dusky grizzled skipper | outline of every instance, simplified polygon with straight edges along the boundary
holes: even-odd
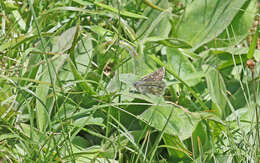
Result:
[[[137,90],[139,92],[143,94],[147,94],[148,93],[156,95],[162,95],[164,94],[164,90],[166,85],[164,81],[162,79],[164,78],[165,74],[165,69],[166,68],[162,67],[160,68],[154,72],[144,77],[140,80],[136,82],[134,82],[134,86]]]

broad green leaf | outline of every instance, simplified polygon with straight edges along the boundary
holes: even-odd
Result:
[[[137,36],[141,38],[142,39],[146,39],[147,37],[154,36],[167,37],[171,29],[171,26],[167,17],[169,16],[170,10],[166,10],[162,12],[158,11],[159,10],[152,9],[149,7],[147,7],[144,12],[144,15],[148,17],[150,19],[144,20],[140,20],[137,27]],[[164,9],[168,9],[169,7],[169,5],[168,0],[162,0],[156,5]]]
[[[242,108],[240,108],[236,110],[232,113],[225,119],[230,125],[231,126],[236,129],[238,128],[242,129],[245,133],[252,131],[252,124],[250,123],[256,123],[255,105],[250,105],[252,106],[246,106]],[[240,123],[238,124],[237,120],[238,121],[239,119]]]
[[[168,135],[169,134],[164,134],[163,139],[165,144],[165,148],[166,147],[169,154],[170,159],[179,158],[191,157],[192,154],[191,151],[189,151],[184,143],[176,136]]]
[[[199,78],[192,78],[190,77],[191,75],[196,73],[196,70],[192,63],[189,60],[183,53],[176,48],[167,48],[167,56],[168,64],[178,75],[178,76],[190,86],[193,86],[200,82],[200,78],[202,77],[202,74],[196,77],[198,77]],[[197,76],[193,75],[193,77],[195,77]]]
[[[116,76],[115,74],[113,78],[112,78],[107,86],[106,90],[109,92],[115,92],[119,90],[121,86],[120,83],[119,79],[118,81],[118,76],[116,73]],[[123,74],[122,76],[124,76]]]
[[[216,48],[216,46],[219,47],[234,45],[236,45],[238,44],[249,35],[249,31],[254,21],[257,8],[256,0],[247,0],[245,4],[242,7],[234,18],[230,25],[228,26],[226,30],[221,33],[218,37],[210,42],[208,46],[210,46]]]
[[[186,9],[182,20],[181,20],[177,30],[177,38],[184,40],[190,44],[195,49],[217,37],[220,33],[224,31],[227,26],[231,23],[234,18],[246,1],[247,0],[241,0],[237,1],[231,0],[196,0],[189,4]]]
[[[193,141],[193,150],[195,151],[193,151],[195,155],[194,157],[198,157],[199,155],[200,154],[204,154],[199,152],[201,151],[206,151],[210,149],[208,148],[212,147],[210,145],[210,136],[208,134],[208,130],[210,130],[206,127],[209,127],[204,123],[202,122],[204,121],[200,121],[197,126],[194,132],[193,133],[192,137]],[[202,148],[202,149],[199,148],[203,147]]]
[[[46,65],[43,65],[42,68],[42,75],[40,79],[38,79],[42,82],[37,86],[36,91],[36,96],[37,96],[39,100],[36,101],[36,112],[37,124],[39,128],[40,131],[44,131],[49,123],[50,123],[50,112],[52,111],[53,103],[53,96],[48,97],[49,93],[52,94],[53,94],[52,90],[53,90],[50,86],[45,83],[51,83],[50,75],[50,73],[53,78],[54,84],[56,83],[57,79],[56,75],[60,70],[64,63],[67,58],[67,56],[63,55],[60,56],[56,57],[52,64],[54,67],[54,69],[51,65],[51,72],[48,72],[48,69]],[[41,103],[43,102],[45,105],[45,106]],[[38,101],[41,100],[42,102]]]
[[[52,109],[53,108],[47,108],[46,106],[47,98],[49,91],[49,86],[45,84],[39,84],[36,89],[36,95],[38,98],[38,100],[36,102],[36,117],[37,127],[38,127],[40,131],[45,131],[45,129],[47,128],[49,121],[50,123],[49,115],[48,111]],[[45,71],[41,79],[39,80],[47,82],[46,81],[50,82],[49,75],[48,71]],[[43,102],[45,105],[45,107],[42,103]],[[41,100],[42,102],[40,102],[39,99]],[[46,69],[44,70],[47,70],[47,68],[45,67]]]
[[[81,118],[77,118],[74,122],[73,125],[76,127],[82,128],[87,125],[99,125],[104,127],[104,122],[102,118],[95,118],[90,115],[88,115],[86,116]]]
[[[215,110],[217,115],[221,117],[221,118],[225,118],[227,116],[225,110],[227,102],[225,97],[227,92],[225,84],[221,74],[215,69],[211,67],[207,66],[203,66],[203,71],[204,69],[207,85],[208,89],[213,106],[212,110]]]
[[[84,79],[80,73],[76,68],[74,64],[73,64],[71,60],[68,59],[67,62],[68,60],[70,68],[75,80],[80,81],[78,84],[77,82],[77,84],[81,90],[85,91],[87,95],[92,95],[97,93],[95,92],[94,92],[93,88],[90,84],[85,81],[84,80]]]
[[[200,118],[198,114],[188,112],[183,110],[179,108],[177,108],[172,105],[167,104],[161,105],[160,104],[157,106],[153,106],[148,109],[143,113],[139,117],[146,122],[149,125],[159,130],[162,130],[169,117],[170,113],[173,112],[168,124],[167,125],[165,129],[165,133],[177,136],[182,140],[186,139],[192,136],[192,133],[195,128],[200,120]]]
[[[61,35],[56,38],[57,42],[54,45],[52,51],[55,52],[62,53],[71,48],[72,44],[76,31],[76,26],[72,27],[63,32]]]
[[[246,55],[248,52],[248,48],[240,48],[230,47],[227,47],[223,48],[212,48],[207,51],[204,51],[203,54],[203,58],[207,58],[207,56],[211,56],[213,58],[207,62],[207,64],[214,65],[219,69],[217,70],[224,70],[228,68],[233,68],[235,64],[236,65],[240,65],[246,62],[247,58],[246,59]],[[256,54],[259,53],[259,50],[256,50]],[[242,63],[241,62],[242,60]]]
[[[91,34],[89,33],[87,33],[87,36],[81,39],[82,40],[78,42],[77,45],[75,52],[75,55],[77,66],[78,71],[82,73],[86,73],[86,70],[87,72],[89,66],[90,66],[93,55],[93,47],[92,40],[93,38]]]

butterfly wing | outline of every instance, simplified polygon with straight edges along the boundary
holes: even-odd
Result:
[[[141,79],[141,81],[160,81],[164,78],[165,74],[165,69],[166,68],[162,67],[160,68],[154,72],[148,75]]]
[[[140,92],[144,94],[149,93],[156,95],[161,95],[165,92],[164,91],[166,85],[164,81],[162,81],[165,75],[165,71],[164,67],[162,67],[160,68],[154,72],[146,76],[139,81],[138,81],[134,83],[134,87]]]
[[[141,93],[145,94],[148,93],[156,95],[161,95],[165,92],[164,91],[166,85],[164,81],[139,81],[134,83],[135,88]]]

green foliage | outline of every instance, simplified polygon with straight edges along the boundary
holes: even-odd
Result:
[[[260,158],[259,117],[260,93],[259,84],[260,64],[259,38],[258,31],[252,31],[259,15],[256,0],[198,0],[194,1],[182,0],[112,0],[104,1],[100,0],[26,1],[1,1],[0,42],[0,162],[150,162],[258,162]],[[142,94],[136,90],[133,84],[160,67],[165,67],[166,73],[162,83],[166,83],[164,95]],[[148,86],[149,82],[142,80],[142,87]],[[247,63],[247,59],[254,59],[254,65]],[[260,29],[257,25],[256,30]]]

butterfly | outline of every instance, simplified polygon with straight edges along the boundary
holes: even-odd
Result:
[[[134,82],[134,86],[137,90],[139,92],[143,94],[148,94],[146,93],[157,95],[161,95],[165,92],[164,91],[166,85],[164,81],[162,81],[165,75],[165,69],[166,68],[162,67],[160,68],[154,72],[144,77],[140,80],[136,82]]]

